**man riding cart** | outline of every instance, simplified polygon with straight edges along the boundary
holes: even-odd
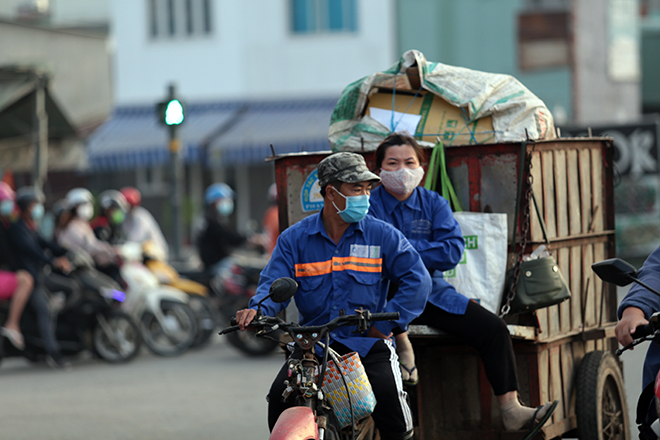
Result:
[[[452,257],[455,268],[434,263],[424,247],[416,246],[435,283],[446,283],[448,289],[467,296],[450,304],[440,301],[429,303],[439,310],[436,319],[478,308],[503,318],[512,343],[512,369],[517,371],[517,387],[500,389],[481,350],[466,345],[466,334],[459,331],[439,331],[431,318],[407,328],[415,357],[401,356],[412,383],[414,368],[419,373],[418,385],[410,388],[417,439],[532,438],[553,438],[577,434],[582,439],[629,438],[629,422],[620,364],[611,354],[615,350],[616,292],[591,273],[591,264],[614,256],[613,155],[611,140],[602,138],[556,139],[551,115],[543,103],[513,78],[426,62],[421,53],[409,50],[395,66],[351,84],[342,95],[331,120],[329,137],[333,151],[353,151],[363,155],[370,169],[382,176],[384,188],[375,189],[379,204],[371,212],[400,228],[414,246],[416,239],[453,233],[466,249]],[[293,154],[274,157],[281,230],[322,209],[316,165],[331,152]],[[407,132],[422,146],[419,157],[412,149],[400,148],[391,158],[374,150],[390,133]],[[441,208],[456,218],[437,223],[415,213],[424,211],[433,197],[445,201]],[[518,399],[528,405],[532,414],[512,432],[505,405],[510,402],[521,408]],[[418,166],[425,170],[425,186],[445,196],[411,197],[420,182]],[[465,319],[466,331],[481,328],[475,317]],[[407,145],[402,136],[394,148]],[[451,224],[457,220],[460,227],[452,233]],[[500,399],[513,391],[513,399]],[[458,88],[466,83],[478,86]]]

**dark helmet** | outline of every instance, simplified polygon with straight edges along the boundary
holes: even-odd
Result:
[[[129,208],[129,205],[124,196],[119,191],[110,189],[102,192],[99,196],[99,204],[102,210],[106,210],[107,209],[118,208],[125,212],[127,212]]]
[[[25,211],[33,203],[42,203],[46,200],[42,192],[34,187],[30,186],[28,187],[23,187],[18,189],[16,193],[16,203],[20,210]]]

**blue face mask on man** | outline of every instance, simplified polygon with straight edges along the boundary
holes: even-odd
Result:
[[[234,203],[232,199],[227,198],[223,198],[217,203],[216,208],[219,214],[226,217],[232,214],[234,210]]]
[[[30,212],[30,215],[33,221],[39,221],[44,217],[45,211],[43,204],[39,203],[36,203],[32,208]]]
[[[345,198],[346,202],[345,210],[341,211],[333,201],[333,205],[342,219],[348,223],[355,223],[361,221],[367,214],[370,208],[369,195],[350,196],[346,196],[333,187],[336,193]]]

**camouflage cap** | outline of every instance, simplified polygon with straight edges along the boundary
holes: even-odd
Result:
[[[339,181],[347,183],[355,183],[367,181],[373,181],[380,182],[380,177],[369,170],[364,159],[360,154],[348,152],[339,152],[331,155],[322,160],[318,166],[318,172],[319,186],[322,188],[333,181]]]

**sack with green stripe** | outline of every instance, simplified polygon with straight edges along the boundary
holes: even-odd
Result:
[[[469,145],[488,142],[493,143],[516,141],[528,137],[534,139],[551,139],[555,137],[554,123],[550,112],[544,103],[519,81],[510,75],[483,72],[436,62],[427,61],[422,52],[410,50],[402,54],[398,62],[385,70],[376,72],[355,81],[346,86],[341,94],[330,119],[328,138],[333,151],[374,151],[384,138],[395,131],[408,131],[423,146],[432,147],[435,136],[440,136],[448,145]],[[437,101],[455,110],[457,117],[443,118],[439,126],[426,120],[431,103]],[[425,101],[416,116],[422,120],[410,119],[414,113],[408,103],[399,109],[395,101],[407,93]],[[383,110],[377,116],[367,109],[380,90],[392,90],[391,100],[371,110]],[[480,122],[492,117],[492,125],[482,127]],[[453,131],[454,123],[463,127],[458,131]]]
[[[458,292],[478,302],[481,306],[498,315],[505,285],[507,254],[507,215],[502,213],[464,212],[449,177],[445,161],[444,148],[442,142],[438,142],[434,148],[429,165],[425,187],[431,190],[436,190],[437,182],[441,182],[440,194],[449,201],[454,210],[454,216],[459,224],[465,241],[465,249],[462,259],[454,269],[444,272],[444,279],[454,286]]]

